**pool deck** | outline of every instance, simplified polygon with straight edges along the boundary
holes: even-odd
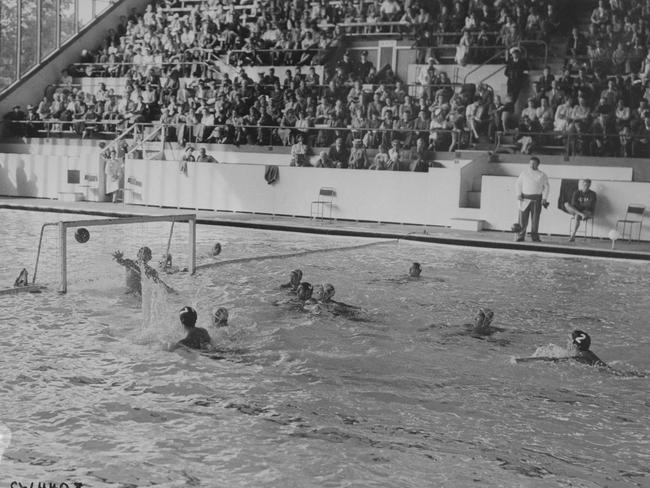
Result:
[[[642,260],[650,260],[650,242],[637,242],[617,241],[613,251],[611,241],[607,239],[577,237],[574,243],[568,242],[568,236],[550,235],[540,235],[542,242],[514,242],[513,233],[497,231],[483,231],[479,232],[451,229],[446,227],[339,220],[314,220],[310,218],[261,214],[225,212],[139,206],[99,202],[68,202],[44,199],[0,197],[0,208],[31,211],[81,214],[110,217],[153,216],[195,213],[199,224],[252,228],[270,230],[320,234],[409,240],[472,247],[495,248],[586,256]]]

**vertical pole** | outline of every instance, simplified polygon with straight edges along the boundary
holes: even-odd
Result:
[[[37,0],[36,13],[36,65],[40,64],[41,60],[41,20],[42,0]]]
[[[59,293],[67,293],[67,265],[66,258],[67,254],[66,249],[67,244],[66,233],[67,229],[64,223],[60,221],[59,226],[59,241],[60,263],[60,282]]]
[[[58,49],[61,45],[61,8],[60,1],[62,0],[56,0],[56,13],[57,11],[56,20],[56,48]]]
[[[192,276],[196,270],[196,218],[192,217],[188,222],[189,228],[189,265],[189,271]]]
[[[21,1],[17,1],[16,34],[16,60],[15,81],[20,80],[21,74],[21,59],[22,37],[22,6]]]

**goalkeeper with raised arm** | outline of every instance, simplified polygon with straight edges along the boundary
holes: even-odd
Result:
[[[137,255],[137,261],[127,258],[125,259],[122,252],[118,250],[114,252],[112,256],[115,261],[126,268],[126,281],[127,293],[131,293],[142,296],[141,271],[144,268],[145,275],[157,284],[161,285],[167,292],[173,292],[174,290],[159,278],[157,271],[147,264],[152,258],[152,253],[150,248],[145,246],[139,249]]]

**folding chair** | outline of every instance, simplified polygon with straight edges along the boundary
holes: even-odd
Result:
[[[582,230],[577,231],[583,234],[585,239],[589,238],[593,238],[594,217],[592,217],[582,221]],[[573,231],[574,223],[576,216],[571,214],[569,225],[569,235]]]
[[[616,229],[618,232],[619,228],[619,224],[622,224],[621,239],[625,239],[626,231],[629,225],[628,236],[628,242],[632,241],[632,233],[635,225],[638,225],[638,229],[637,240],[640,240],[641,232],[642,230],[643,218],[646,206],[643,204],[629,204],[624,218],[617,220]]]
[[[311,218],[324,218],[326,210],[329,210],[329,214],[328,218],[332,219],[332,208],[334,205],[334,199],[336,196],[336,192],[334,188],[330,187],[320,187],[317,200],[311,202]]]

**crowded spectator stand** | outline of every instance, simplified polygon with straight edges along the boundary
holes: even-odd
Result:
[[[300,137],[308,147],[330,147],[340,138],[348,151],[360,141],[364,149],[388,152],[398,140],[400,151],[408,152],[423,144],[432,152],[484,144],[528,152],[557,148],[574,155],[647,157],[650,139],[650,54],[648,50],[650,6],[627,0],[599,1],[584,24],[572,26],[561,16],[566,5],[561,2],[470,1],[402,2],[396,0],[317,2],[292,1],[290,10],[282,1],[165,1],[148,4],[142,14],[134,13],[109,32],[101,46],[80,52],[79,62],[69,67],[39,101],[24,109],[17,107],[5,116],[6,134],[19,137],[66,136],[85,138],[113,138],[134,127],[163,126],[164,139],[184,145],[208,143],[294,146]],[[389,65],[376,66],[366,49],[346,49],[356,39],[392,38],[411,39],[421,68],[416,77],[403,79]],[[501,64],[507,83],[505,93],[491,82],[465,83],[441,68],[448,61],[455,71],[470,63]],[[563,64],[547,66],[549,44],[560,37],[566,45]],[[537,76],[531,65],[543,58],[544,72]],[[88,90],[87,80],[103,80]]]

